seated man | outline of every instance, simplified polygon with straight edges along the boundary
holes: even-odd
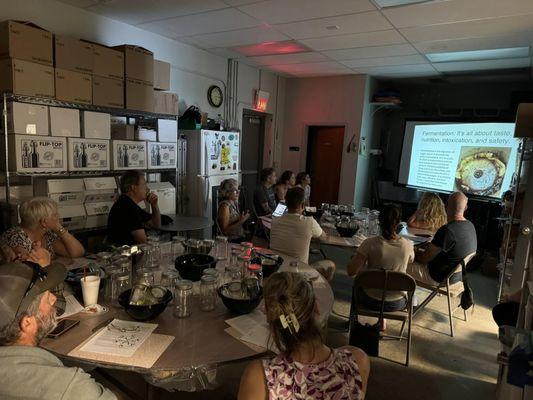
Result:
[[[285,198],[288,209],[288,213],[280,217],[273,217],[270,236],[271,240],[270,246],[272,250],[291,256],[304,263],[308,263],[310,243],[312,238],[318,238],[325,234],[320,226],[313,217],[307,217],[302,215],[305,207],[305,193],[303,188],[295,187],[288,190]],[[322,260],[310,265],[316,269],[329,281],[333,279],[335,268],[335,263],[330,260]]]
[[[120,189],[122,193],[112,207],[108,217],[108,243],[118,245],[127,245],[138,244],[147,242],[147,236],[145,230],[145,226],[158,227],[161,225],[161,217],[158,205],[158,200],[157,196],[149,191],[147,187],[145,178],[143,172],[131,170],[124,173],[120,179]],[[151,206],[152,214],[147,213],[137,205],[145,199]]]
[[[61,264],[55,263],[42,270],[36,264],[17,263],[0,264],[0,399],[76,399],[81,400],[96,399],[103,400],[117,398],[112,392],[93,380],[91,376],[79,368],[68,368],[54,355],[38,346],[40,342],[56,325],[55,297],[49,290],[62,282],[66,276],[66,270]]]
[[[258,216],[270,215],[276,208],[275,192],[273,187],[276,182],[276,171],[272,168],[266,168],[261,171],[260,176],[261,183],[256,188],[254,192],[254,198],[253,198],[255,210]]]
[[[477,238],[474,225],[469,221],[465,219],[464,214],[467,208],[468,199],[462,192],[454,192],[448,199],[446,210],[448,223],[437,230],[430,244],[424,249],[419,249],[415,255],[415,262],[408,265],[407,273],[417,281],[436,286],[440,284],[459,263],[464,258],[468,255],[475,252],[477,248]]]

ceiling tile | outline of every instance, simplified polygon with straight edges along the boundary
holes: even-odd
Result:
[[[239,6],[248,4],[257,3],[265,0],[221,0],[225,3],[231,6]]]
[[[239,59],[239,61],[241,61],[241,59],[247,58],[241,54],[238,53],[226,48],[211,48],[206,50],[210,53],[229,59]]]
[[[368,47],[364,47],[349,49],[332,50],[322,51],[323,54],[335,60],[349,60],[369,58],[383,57],[418,54],[418,52],[412,45],[405,43],[407,44],[400,44]]]
[[[387,20],[376,10],[371,12],[360,13],[333,17],[316,19],[285,24],[281,24],[274,26],[280,31],[295,39],[313,38],[346,34],[384,30],[393,28]]]
[[[499,0],[450,0],[446,1],[436,1],[386,9],[382,9],[383,14],[390,20],[393,25],[399,28],[404,27],[423,26],[450,22],[469,21],[480,19],[517,15],[533,13],[533,1],[529,0],[509,0],[505,1]]]
[[[479,50],[499,48],[529,46],[533,44],[533,31],[521,32],[516,34],[495,36],[457,39],[433,41],[413,43],[414,45],[420,52],[425,53],[452,51],[458,51]]]
[[[439,73],[429,64],[420,64],[416,65],[388,66],[375,67],[361,68],[354,68],[353,70],[360,73],[364,73],[375,76],[395,75],[400,74],[407,76],[416,76],[424,74],[433,74],[437,75]]]
[[[368,47],[404,43],[405,39],[395,30],[387,30],[383,31],[372,32],[335,36],[301,40],[302,43],[315,50],[346,49],[361,47]]]
[[[308,19],[319,18],[370,11],[376,10],[369,0],[274,0],[270,0],[240,7],[239,9],[252,16],[264,22],[273,24],[304,20]]]
[[[258,27],[208,34],[192,36],[191,38],[205,48],[216,47],[232,47],[257,43],[283,41],[290,40],[289,37],[271,28],[262,26]]]
[[[111,0],[89,7],[88,10],[105,16],[114,19],[131,24],[136,24],[192,14],[221,9],[228,7],[226,4],[219,0],[204,0],[200,1],[194,0],[153,0],[149,1],[143,0]]]
[[[88,7],[94,5],[98,3],[98,0],[59,0],[60,2],[71,5],[72,6],[82,8]]]
[[[531,61],[529,57],[527,58],[505,59],[496,60],[474,61],[459,62],[437,63],[432,64],[438,71],[445,72],[470,71],[477,70],[494,70],[501,69],[522,68],[526,68],[531,65]]]
[[[524,15],[463,22],[426,26],[400,29],[400,32],[411,42],[416,42],[464,38],[473,37],[494,36],[517,33],[517,32],[533,30],[533,14]]]
[[[312,63],[295,64],[275,65],[269,66],[269,68],[278,71],[291,74],[298,74],[303,73],[307,74],[330,73],[336,73],[340,74],[345,73],[351,73],[352,71],[348,68],[341,64],[333,61],[328,61],[324,62]]]
[[[260,25],[260,22],[253,18],[248,16],[233,8],[226,9],[167,19],[138,26],[143,29],[151,30],[155,25],[166,29],[174,33],[175,37],[184,36],[189,36],[233,30],[248,28]],[[215,47],[221,47],[218,45]]]
[[[384,66],[407,65],[424,64],[428,64],[427,60],[424,56],[420,55],[410,55],[408,56],[385,57],[379,58],[371,58],[354,60],[350,60],[342,61],[342,64],[355,69],[359,68]]]
[[[318,62],[322,61],[327,60],[327,57],[320,53],[314,52],[308,52],[306,53],[302,53],[279,55],[275,55],[252,57],[248,58],[254,60],[258,63],[265,66],[274,65],[294,64],[303,63],[307,63]]]

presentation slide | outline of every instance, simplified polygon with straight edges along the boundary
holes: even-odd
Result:
[[[412,186],[446,192],[459,191],[478,196],[500,198],[509,187],[517,165],[518,139],[513,138],[515,123],[433,123],[409,121],[406,125],[406,133],[400,169],[400,182]]]

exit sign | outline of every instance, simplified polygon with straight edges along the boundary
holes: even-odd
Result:
[[[262,112],[265,112],[267,108],[270,94],[268,92],[260,90],[256,90],[255,103],[255,110]]]

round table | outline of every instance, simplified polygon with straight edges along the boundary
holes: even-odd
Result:
[[[155,230],[163,232],[185,232],[205,229],[209,228],[213,225],[213,221],[206,217],[194,216],[172,215],[167,215],[174,220],[172,223],[167,225],[163,225]]]
[[[70,352],[92,335],[92,329],[112,317],[128,320],[132,320],[122,309],[110,307],[110,311],[99,316],[87,316],[78,314],[71,317],[80,320],[80,324],[56,339],[44,339],[41,346],[67,361],[90,369],[99,367],[103,368],[133,371],[142,375],[149,384],[171,391],[196,391],[216,388],[217,384],[216,379],[217,367],[235,362],[253,359],[270,354],[267,350],[254,349],[224,331],[229,327],[225,321],[236,316],[228,311],[219,300],[214,311],[208,312],[201,311],[198,304],[200,300],[194,299],[192,310],[192,314],[189,318],[180,319],[173,316],[173,308],[171,303],[165,311],[150,323],[159,324],[154,333],[173,336],[174,339],[151,368],[142,368],[90,360],[69,356]],[[333,306],[334,298],[331,285],[320,275],[313,283],[320,314],[319,321],[324,327]],[[294,258],[282,255],[285,261],[280,270],[289,270],[293,268],[289,264]],[[301,272],[312,269],[309,265],[299,262],[297,269]],[[217,268],[223,270],[227,262],[219,262]]]

